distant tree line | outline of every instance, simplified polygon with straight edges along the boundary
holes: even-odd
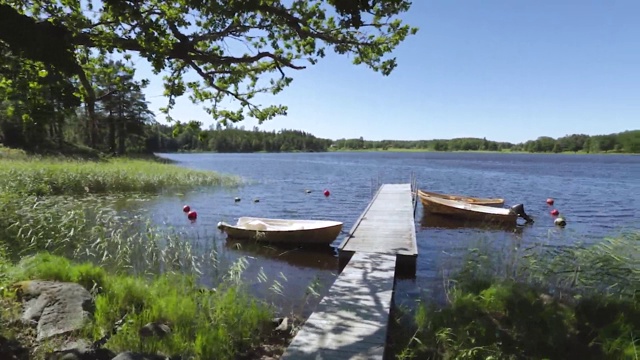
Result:
[[[616,153],[640,153],[640,129],[611,134],[591,136],[582,134],[567,135],[556,139],[544,136],[522,143],[499,142],[488,140],[484,138],[462,138],[406,141],[398,140],[389,140],[373,141],[365,140],[361,137],[352,139],[339,139],[334,142],[331,149],[336,150],[386,150],[393,149],[443,151],[512,151],[538,153],[578,152],[591,153],[611,152]]]
[[[226,153],[245,152],[290,152],[294,151],[305,152],[325,152],[334,141],[329,139],[321,139],[303,131],[294,130],[262,131],[255,127],[251,130],[245,130],[244,127],[236,128],[231,124],[225,127],[218,123],[215,127],[207,130],[201,130],[202,123],[196,121],[192,121],[185,124],[179,122],[173,126],[156,124],[154,128],[155,136],[149,138],[148,148],[155,152],[208,151]]]

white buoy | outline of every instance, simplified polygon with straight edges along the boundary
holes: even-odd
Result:
[[[561,226],[562,227],[566,226],[566,221],[563,217],[559,217],[554,220],[554,224],[557,226]]]

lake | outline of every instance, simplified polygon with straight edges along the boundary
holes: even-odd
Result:
[[[443,271],[455,270],[467,249],[477,246],[484,238],[509,248],[531,244],[565,246],[577,242],[590,242],[639,228],[640,212],[640,156],[539,154],[353,152],[329,153],[189,154],[158,154],[188,168],[208,170],[240,176],[245,180],[243,186],[231,189],[209,188],[199,189],[183,194],[168,194],[152,199],[146,209],[156,222],[173,227],[188,234],[196,249],[214,248],[218,251],[222,269],[243,256],[249,262],[244,276],[256,295],[278,302],[283,311],[303,310],[307,288],[312,283],[320,286],[320,294],[327,290],[337,274],[338,264],[336,251],[330,249],[325,252],[284,249],[262,245],[229,243],[216,227],[219,220],[233,223],[241,216],[311,219],[327,219],[343,221],[345,230],[350,229],[370,200],[381,183],[408,183],[413,172],[420,188],[440,192],[485,197],[506,198],[506,205],[524,204],[526,212],[535,219],[535,224],[511,231],[461,227],[432,221],[423,215],[422,205],[418,204],[415,220],[419,253],[416,278],[399,281],[396,288],[396,302],[410,302],[425,295],[441,293]],[[549,211],[554,208],[558,209],[569,223],[565,228],[555,227]],[[189,222],[182,211],[183,204],[189,204],[200,215],[195,223]],[[550,197],[556,200],[552,208],[544,202]],[[323,189],[331,190],[329,198],[323,195]],[[341,235],[334,244],[340,244]]]

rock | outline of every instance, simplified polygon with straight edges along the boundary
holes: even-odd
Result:
[[[147,337],[154,336],[163,337],[171,333],[171,328],[166,324],[157,322],[153,322],[145,325],[139,330],[139,336],[143,337]]]
[[[37,323],[37,337],[38,341],[57,335],[67,333],[81,328],[88,317],[93,311],[93,299],[90,293],[79,284],[48,281],[34,281],[22,281],[14,285],[18,298],[24,302],[24,309],[22,320],[28,323]]]
[[[172,358],[166,357],[167,356],[148,354],[144,354],[129,352],[124,352],[119,354],[111,360],[172,360]]]
[[[272,320],[275,327],[275,331],[285,331],[289,330],[289,322],[287,317],[283,317],[285,318],[277,318]]]

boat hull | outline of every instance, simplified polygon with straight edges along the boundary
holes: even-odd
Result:
[[[445,199],[436,197],[424,196],[420,200],[428,204],[424,207],[425,211],[430,213],[462,219],[469,221],[481,222],[489,224],[516,224],[518,215],[510,209],[501,208],[490,206],[472,204],[462,201]]]
[[[418,190],[418,195],[423,205],[424,206],[428,206],[429,202],[424,200],[426,199],[424,198],[433,197],[450,200],[461,201],[473,204],[479,205],[492,206],[499,207],[504,205],[505,200],[501,198],[482,198],[465,196],[459,195],[445,194],[430,192],[422,190]]]
[[[239,219],[237,225],[231,225],[223,223],[219,224],[218,228],[227,234],[228,239],[243,240],[253,240],[261,242],[301,245],[330,245],[339,235],[343,227],[343,223],[335,221],[293,220],[250,218],[244,217]]]

